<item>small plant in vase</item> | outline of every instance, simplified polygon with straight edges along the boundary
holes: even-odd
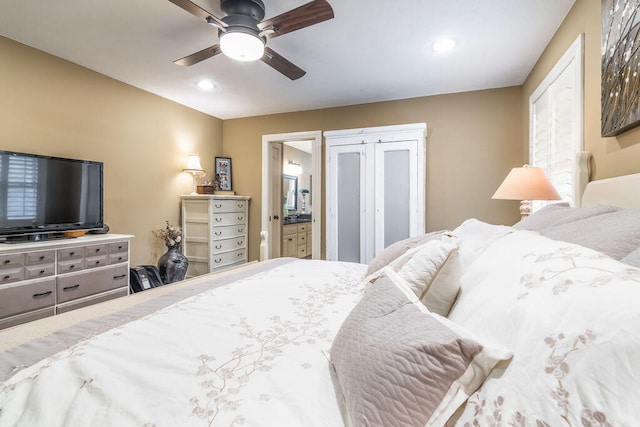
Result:
[[[158,267],[162,281],[166,284],[182,280],[185,278],[188,266],[188,259],[179,251],[182,240],[182,231],[180,227],[171,225],[167,220],[165,228],[153,231],[153,235],[163,240],[168,249],[166,253],[161,256],[158,262]]]
[[[302,213],[305,213],[306,205],[306,195],[309,194],[309,190],[305,189],[302,189],[298,191],[300,193],[302,197],[301,210]]]
[[[180,227],[171,225],[167,219],[165,228],[156,230],[153,231],[154,236],[160,238],[164,240],[165,244],[168,248],[177,247],[178,249],[182,241],[182,231]]]

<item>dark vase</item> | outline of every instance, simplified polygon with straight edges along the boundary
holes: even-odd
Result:
[[[180,251],[180,245],[175,245],[171,246],[167,246],[168,249],[166,253],[161,256],[158,262],[158,267],[163,284],[167,284],[183,280],[186,274],[188,266],[188,260]]]

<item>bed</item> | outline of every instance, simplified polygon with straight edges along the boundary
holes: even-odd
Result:
[[[0,426],[64,426],[87,425],[122,426],[531,426],[634,426],[640,416],[640,238],[640,174],[588,184],[580,209],[552,204],[512,227],[470,219],[453,230],[429,233],[392,245],[368,265],[283,258],[249,264],[238,269],[203,276],[1,331],[0,336]]]

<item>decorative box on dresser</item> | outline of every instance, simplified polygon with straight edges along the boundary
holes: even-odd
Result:
[[[65,312],[129,294],[129,242],[133,235],[106,234],[104,235],[90,235],[69,239],[54,239],[37,242],[0,244],[0,329]]]
[[[248,211],[250,198],[245,196],[199,195],[183,195],[182,203],[183,254],[190,260],[186,277],[195,277],[203,274],[236,266],[248,262]]]

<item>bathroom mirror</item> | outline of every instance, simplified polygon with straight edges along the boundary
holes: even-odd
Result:
[[[297,211],[298,176],[296,176],[283,174],[283,185],[282,189],[283,205],[283,211]]]

